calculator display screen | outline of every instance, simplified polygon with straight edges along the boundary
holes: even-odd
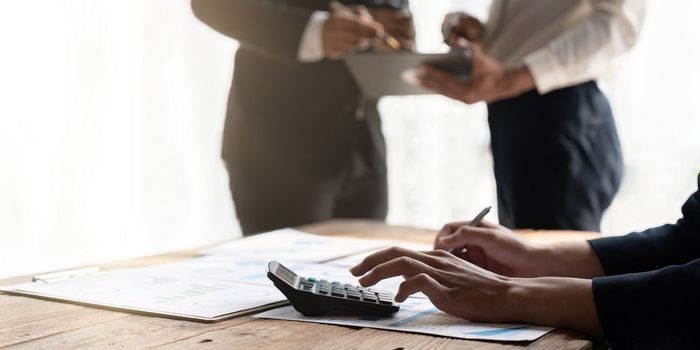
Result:
[[[275,272],[275,276],[276,275],[281,279],[291,285],[294,286],[295,282],[296,274],[284,267],[283,265],[279,264]]]

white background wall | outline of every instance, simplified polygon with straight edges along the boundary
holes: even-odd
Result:
[[[0,276],[30,273],[187,248],[239,236],[227,185],[226,174],[219,158],[221,132],[235,44],[195,21],[187,0],[0,0]],[[680,205],[693,190],[700,165],[700,107],[697,102],[700,53],[700,32],[695,21],[700,2],[690,0],[650,1],[647,22],[640,45],[606,87],[613,101],[626,157],[627,174],[623,187],[604,223],[605,234],[619,234],[677,219]],[[469,217],[485,205],[496,203],[484,105],[466,106],[437,96],[425,97],[387,98],[381,103],[390,155],[390,222],[435,227],[447,221]],[[467,8],[484,15],[488,1],[453,0],[449,1],[413,0],[421,49],[438,49],[440,20],[448,9]]]

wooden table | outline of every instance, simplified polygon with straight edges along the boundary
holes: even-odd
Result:
[[[50,349],[82,347],[93,348],[157,348],[176,349],[180,348],[291,349],[444,349],[590,349],[594,347],[591,340],[572,331],[556,330],[531,343],[506,343],[472,341],[363,328],[359,328],[288,321],[254,319],[248,315],[218,323],[208,324],[155,317],[150,317],[12,295],[0,294],[0,347],[23,348],[46,348]],[[434,231],[422,229],[392,226],[366,221],[332,221],[326,223],[302,227],[305,231],[331,236],[395,239],[424,243],[432,243]],[[196,256],[196,250],[103,265],[108,268],[145,266]],[[597,235],[586,233],[562,232],[545,233],[532,231],[522,233],[531,238],[540,240],[587,239]],[[0,286],[29,281],[29,277],[19,277],[0,281]]]

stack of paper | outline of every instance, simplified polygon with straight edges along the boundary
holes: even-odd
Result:
[[[7,290],[11,292],[114,308],[203,321],[214,321],[277,305],[284,305],[285,298],[275,287],[266,285],[256,285],[218,278],[217,276],[196,273],[197,269],[186,270],[165,265],[161,267],[115,270],[101,274],[82,276],[49,283],[38,282],[12,286]]]
[[[286,297],[277,290],[266,276],[267,263],[271,260],[278,260],[301,273],[305,273],[339,277],[346,274],[344,281],[350,282],[355,281],[345,267],[317,265],[309,262],[329,260],[389,245],[392,241],[383,241],[337,238],[318,236],[290,229],[285,229],[238,240],[211,248],[205,252],[212,255],[143,268],[113,270],[104,273],[84,275],[60,280],[29,283],[2,288],[9,292],[141,312],[204,321],[215,321],[280,305],[286,304]]]
[[[229,242],[206,249],[202,253],[212,255],[227,255],[239,258],[251,258],[261,260],[295,261],[312,262],[323,262],[358,253],[385,247],[392,245],[395,241],[383,240],[372,240],[332,237],[322,236],[306,233],[292,229],[283,229]]]

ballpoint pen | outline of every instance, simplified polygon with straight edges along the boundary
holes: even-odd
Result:
[[[453,17],[455,16],[450,16],[448,20],[446,20],[441,29],[444,43],[449,44],[449,40],[453,33],[454,33],[456,25],[457,25],[457,20]]]
[[[490,212],[491,208],[491,206],[485,208],[473,219],[466,225],[474,227],[479,226],[484,217]],[[457,249],[454,248],[450,250],[450,253],[455,254],[463,252],[466,250],[466,246],[461,248]]]
[[[400,42],[395,38],[387,33],[383,31],[379,31],[376,37],[390,47],[395,50],[400,50],[401,46]],[[336,0],[332,0],[330,3],[331,10],[340,13],[356,16],[357,14],[349,7]]]

